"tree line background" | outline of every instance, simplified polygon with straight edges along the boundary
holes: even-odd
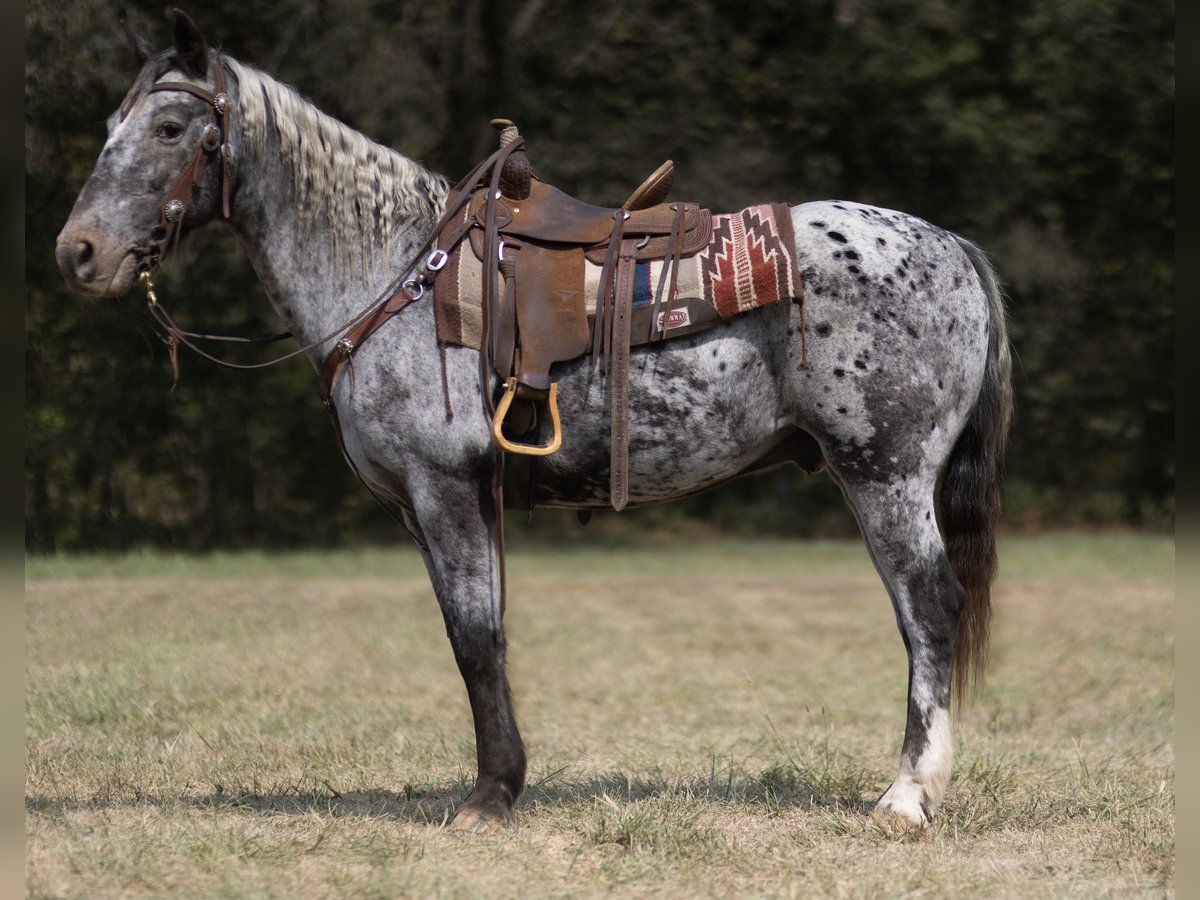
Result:
[[[1008,293],[1018,406],[1005,491],[1010,526],[1127,525],[1169,528],[1174,516],[1174,4],[1160,0],[798,0],[573,3],[550,0],[333,0],[211,1],[188,10],[213,41],[235,57],[271,71],[338,118],[455,180],[493,147],[492,116],[517,120],[540,176],[590,201],[616,204],[665,157],[678,162],[674,195],[727,211],[756,202],[841,198],[905,210],[973,239],[991,253]],[[257,373],[230,373],[183,354],[181,382],[173,392],[168,358],[143,321],[141,295],[95,302],[68,294],[54,262],[54,240],[103,143],[105,122],[136,74],[118,26],[118,4],[104,0],[27,0],[25,9],[26,545],[30,550],[322,544],[397,535],[342,462],[305,360]],[[696,519],[737,531],[846,534],[855,529],[832,482],[788,468],[620,520],[677,529]],[[278,326],[252,271],[226,230],[215,226],[194,237],[160,282],[178,318],[207,328],[265,332]],[[171,39],[166,6],[136,0],[123,4],[135,29],[162,46]]]

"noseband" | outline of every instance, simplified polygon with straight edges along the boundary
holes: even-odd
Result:
[[[213,93],[201,86],[185,82],[167,81],[154,83],[148,92],[179,91],[189,93],[205,102],[209,110],[209,120],[202,132],[199,144],[192,158],[168,193],[162,207],[160,224],[151,232],[151,239],[141,249],[140,276],[146,282],[162,261],[165,251],[178,236],[186,210],[196,187],[201,183],[211,154],[219,153],[223,218],[230,219],[230,198],[234,161],[234,147],[228,140],[229,100],[225,90],[225,77],[221,64],[216,64]]]

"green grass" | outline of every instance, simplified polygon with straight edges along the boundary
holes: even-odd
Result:
[[[542,545],[517,534],[511,562],[510,667],[531,768],[515,832],[465,837],[440,827],[471,788],[474,758],[469,709],[419,557],[409,549],[314,554],[33,558],[26,565],[26,889],[30,896],[580,896],[784,896],[1156,894],[1174,890],[1174,740],[1173,542],[1165,538],[1125,535],[1023,537],[1004,540],[989,682],[958,724],[956,776],[935,826],[915,834],[875,825],[866,812],[893,775],[903,724],[904,654],[886,598],[858,543],[768,541]]]
[[[873,571],[861,541],[813,540],[800,542],[769,538],[761,540],[698,538],[688,544],[653,536],[641,540],[604,538],[593,542],[546,542],[538,530],[509,525],[509,554],[514,573],[550,570],[564,575],[583,567],[606,566],[624,574],[640,572],[716,574],[743,571],[789,578],[811,570],[823,575],[870,575]],[[424,577],[424,567],[414,546],[399,538],[395,546],[318,551],[181,553],[147,550],[118,554],[29,556],[25,562],[26,579],[130,578],[167,576],[211,578]],[[1000,552],[1004,577],[1173,577],[1175,554],[1174,541],[1155,534],[1060,534],[1002,539]]]

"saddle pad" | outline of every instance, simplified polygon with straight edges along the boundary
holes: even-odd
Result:
[[[696,254],[679,262],[677,297],[664,324],[667,338],[682,336],[738,314],[788,298],[801,303],[803,289],[796,258],[794,233],[789,206],[765,203],[730,214],[713,215],[713,240]],[[470,241],[463,239],[436,280],[438,338],[441,342],[480,349],[481,342],[482,264],[469,249]],[[664,262],[639,262],[635,276],[634,309],[651,305]],[[589,316],[594,315],[603,266],[585,260],[585,309]],[[502,296],[504,286],[498,283],[496,296]],[[520,279],[519,256],[516,279]]]

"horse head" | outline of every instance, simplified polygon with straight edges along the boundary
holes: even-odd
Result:
[[[210,51],[204,37],[190,17],[175,9],[174,45],[161,52],[125,28],[126,37],[142,69],[121,105],[107,120],[107,138],[92,174],[86,182],[57,241],[56,258],[68,286],[77,293],[94,296],[119,296],[130,289],[141,272],[152,272],[180,231],[201,225],[227,210],[232,176],[232,146],[227,139],[226,108],[233,108],[232,97],[225,97],[225,69]]]

